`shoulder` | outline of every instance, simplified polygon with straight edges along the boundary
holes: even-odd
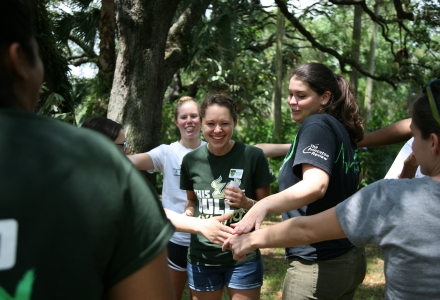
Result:
[[[315,114],[306,118],[303,123],[301,127],[306,127],[310,125],[320,125],[326,127],[343,127],[343,124],[340,122],[334,117],[328,114]]]
[[[195,149],[194,150],[189,152],[183,157],[183,161],[185,161],[189,159],[194,159],[192,158],[207,156],[207,155],[206,143]]]

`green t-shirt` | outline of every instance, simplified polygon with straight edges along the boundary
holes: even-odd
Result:
[[[172,224],[168,221],[153,189],[112,142],[102,135],[87,129],[81,129],[54,119],[33,115],[20,110],[0,109],[0,218],[0,299],[103,299],[110,288],[148,263],[164,249],[174,230]],[[19,294],[23,298],[13,298]]]
[[[224,188],[231,180],[240,182],[239,188],[243,191],[248,198],[255,199],[255,190],[268,185],[276,179],[265,156],[261,149],[236,141],[230,152],[222,156],[216,156],[209,152],[206,146],[201,147],[187,154],[183,159],[181,169],[181,189],[194,191],[197,197],[194,216],[200,218],[209,218],[213,216],[219,216],[237,209],[226,204],[224,200]],[[221,247],[210,242],[201,235],[192,234],[188,257],[189,261],[194,264],[210,266],[231,265],[256,260],[261,256],[259,250],[248,254],[246,260],[238,262],[233,260],[232,253],[228,251],[222,252]],[[239,222],[245,215],[241,212],[234,214],[234,218],[227,222],[227,224]]]

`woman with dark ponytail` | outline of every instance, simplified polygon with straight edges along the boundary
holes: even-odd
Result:
[[[323,241],[347,238],[359,248],[369,244],[375,244],[381,247],[385,265],[385,274],[386,284],[385,299],[438,299],[440,294],[440,286],[437,281],[440,276],[440,241],[439,237],[440,227],[440,79],[429,82],[413,106],[411,129],[414,137],[412,148],[415,157],[425,177],[409,179],[384,179],[369,185],[336,206],[318,214],[291,219],[276,225],[239,236],[234,236],[225,243],[223,248],[230,248],[237,260],[257,248],[295,246],[307,244],[318,245]],[[328,277],[320,267],[316,269],[317,284],[316,291],[326,283],[321,277]],[[347,271],[336,276],[335,281],[341,283],[356,278]],[[286,293],[282,292],[285,299],[303,299],[290,287],[285,287],[284,291],[292,289]],[[351,299],[354,295],[349,295],[336,297],[332,294],[325,295],[321,294],[313,299]],[[266,200],[261,200],[248,214],[259,207]],[[314,262],[304,263],[304,267],[309,267]],[[335,258],[335,267],[341,263]],[[298,280],[305,281],[306,278],[298,276]]]
[[[279,172],[279,179],[280,192],[259,201],[235,228],[235,234],[249,233],[254,227],[258,230],[264,218],[269,213],[281,213],[284,221],[300,216],[314,215],[335,206],[356,192],[360,177],[360,168],[356,143],[363,139],[364,131],[363,122],[359,112],[359,107],[349,83],[343,76],[334,74],[332,70],[320,63],[309,63],[298,67],[293,71],[289,84],[289,96],[287,102],[290,107],[292,120],[301,125]],[[284,284],[283,299],[352,299],[356,289],[365,276],[366,262],[363,248],[356,248],[347,238],[316,243],[298,247],[286,248],[286,258],[290,261]]]

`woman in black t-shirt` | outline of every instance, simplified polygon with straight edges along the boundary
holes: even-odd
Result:
[[[343,76],[334,74],[332,70],[320,63],[309,63],[296,68],[290,77],[288,104],[291,110],[291,119],[302,126],[292,144],[279,173],[280,192],[260,200],[235,228],[237,234],[248,233],[254,226],[258,229],[267,213],[282,213],[284,220],[303,215],[313,215],[335,206],[356,192],[359,180],[360,168],[357,152],[356,143],[364,138],[363,125],[356,99],[348,82]],[[365,275],[366,265],[363,249],[356,248],[346,239],[341,239],[286,249],[286,255],[290,265],[285,278],[283,293],[283,299],[308,299],[312,298],[351,299]]]

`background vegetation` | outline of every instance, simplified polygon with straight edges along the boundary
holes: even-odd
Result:
[[[236,101],[240,119],[233,138],[250,144],[279,142],[291,143],[299,127],[291,121],[288,107],[285,103],[289,74],[293,68],[303,63],[314,61],[323,63],[350,79],[355,91],[365,119],[366,131],[373,131],[400,119],[407,118],[412,101],[428,81],[440,76],[439,43],[439,0],[433,0],[300,0],[276,0],[272,2],[256,0],[33,0],[34,24],[45,67],[45,82],[37,112],[78,125],[91,116],[105,115],[123,124],[132,152],[145,152],[162,143],[169,143],[179,139],[179,133],[173,122],[173,106],[180,96],[191,95],[201,102],[207,91],[218,90],[229,92]],[[361,149],[360,156],[364,173],[363,186],[382,178],[402,145],[402,144]],[[262,299],[279,299],[285,270],[282,249],[263,252],[266,271]],[[356,299],[379,299],[383,297],[384,283],[379,249],[368,248],[370,258],[368,275]],[[84,66],[95,71],[96,76],[90,78],[74,75],[68,71],[68,66]],[[276,174],[283,158],[273,158],[270,162]],[[160,194],[162,178],[150,177]],[[272,192],[278,192],[278,184],[272,184]],[[280,221],[275,217],[267,222]]]

